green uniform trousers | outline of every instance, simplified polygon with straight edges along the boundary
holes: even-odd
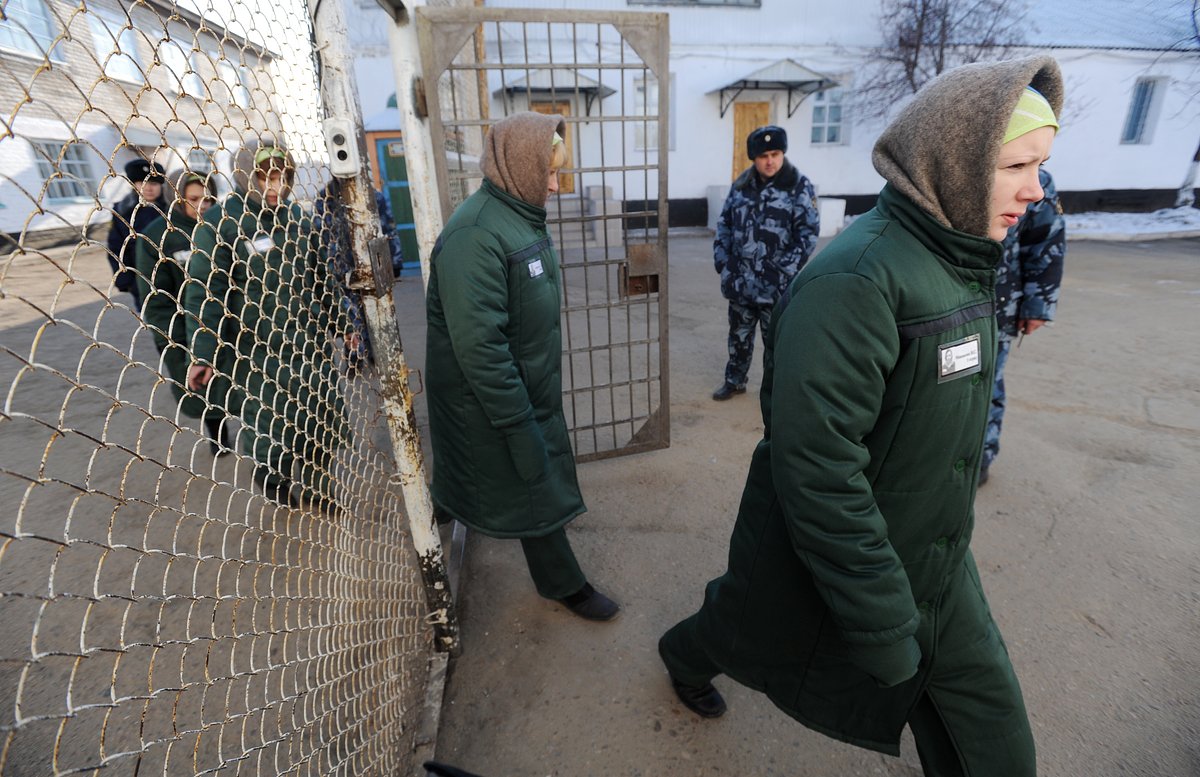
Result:
[[[545,536],[521,538],[521,543],[532,579],[539,594],[545,598],[558,600],[580,591],[586,583],[586,578],[582,572],[566,535],[565,529],[561,528]]]
[[[963,575],[944,597],[935,618],[923,621],[918,637],[923,646],[935,644],[928,681],[907,719],[925,775],[932,777],[1034,777],[1036,773],[1035,747],[1020,689],[1000,633],[987,609],[976,604],[981,594],[974,581]],[[703,685],[722,673],[719,663],[711,656],[696,628],[697,614],[679,623],[664,635],[660,650],[671,674],[678,682],[695,686]]]

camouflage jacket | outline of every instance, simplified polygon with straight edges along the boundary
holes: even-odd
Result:
[[[774,304],[814,251],[819,230],[819,218],[813,185],[786,159],[783,166],[773,178],[765,182],[760,180],[753,166],[742,173],[732,185],[719,218],[714,246],[714,265],[721,278],[722,295],[738,304]]]
[[[998,328],[1002,335],[1015,336],[1018,330],[1018,321],[1025,319],[1050,321],[1054,318],[1060,291],[1066,246],[1065,235],[1065,222],[1056,189],[1050,176],[1044,169],[1038,174],[1045,198],[1030,206],[1017,224],[1009,232],[1003,243],[1003,257],[997,268],[996,296]]]

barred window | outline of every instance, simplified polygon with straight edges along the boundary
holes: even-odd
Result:
[[[104,74],[110,78],[133,83],[144,83],[144,78],[140,59],[137,53],[137,43],[138,35],[126,20],[89,10],[89,21],[92,31],[96,55],[103,68]]]
[[[49,182],[47,193],[49,200],[81,199],[91,199],[98,188],[84,146],[74,143],[49,140],[50,141],[32,141],[35,151],[37,165],[40,175]]]
[[[56,61],[65,61],[62,53],[57,46],[53,46],[56,29],[48,8],[42,0],[6,0],[0,7],[0,49],[6,49],[29,55],[42,57],[47,56]]]
[[[839,88],[833,88],[818,92],[813,97],[814,104],[812,118],[811,141],[813,145],[837,145],[845,142],[845,134],[843,130],[843,90]]]

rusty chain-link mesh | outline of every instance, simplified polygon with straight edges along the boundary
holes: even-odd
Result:
[[[424,697],[430,648],[422,588],[409,543],[376,381],[357,311],[341,280],[348,262],[342,209],[321,201],[327,174],[309,21],[304,0],[178,3],[161,0],[2,0],[0,49],[0,479],[0,774],[395,774],[407,772],[415,719]],[[162,165],[166,181],[161,202],[133,194],[139,159]],[[189,393],[183,386],[195,363],[216,368],[207,385]],[[276,206],[261,191],[273,177],[292,184],[290,197]],[[197,229],[184,197],[210,206]]]

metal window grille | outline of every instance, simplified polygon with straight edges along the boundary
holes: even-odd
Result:
[[[42,0],[6,0],[0,11],[0,48],[6,48],[34,56],[46,56],[49,51],[52,59],[61,60],[61,54],[54,50],[53,43],[55,38],[54,25],[48,9]]]
[[[1148,142],[1147,126],[1150,109],[1153,103],[1157,85],[1157,79],[1139,79],[1135,85],[1122,137],[1122,143],[1137,144]]]
[[[91,198],[96,187],[96,181],[83,147],[77,144],[52,141],[34,141],[34,145],[38,171],[47,184],[47,196],[53,200],[85,198]]]

